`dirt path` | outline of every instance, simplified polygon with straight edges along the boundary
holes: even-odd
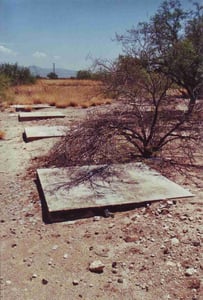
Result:
[[[22,138],[24,123],[18,122],[17,116],[11,116],[8,111],[0,113],[0,128],[6,133],[5,140],[0,141],[0,159],[1,235],[1,299],[6,300],[69,300],[82,299],[89,300],[98,299],[169,300],[201,300],[202,290],[201,278],[203,274],[202,247],[203,189],[201,173],[197,171],[195,183],[176,176],[176,183],[187,183],[187,187],[195,194],[194,198],[153,203],[150,207],[143,207],[129,211],[116,213],[113,218],[93,217],[72,222],[65,222],[46,225],[42,222],[41,206],[38,192],[32,176],[25,176],[31,159],[47,151],[53,143],[53,139],[41,140],[25,144]],[[66,110],[67,116],[65,120],[40,121],[40,125],[47,124],[61,125],[83,115],[82,111]],[[100,260],[104,265],[104,271],[100,274],[89,271],[89,264],[96,260]],[[35,122],[26,122],[26,126],[35,124]]]

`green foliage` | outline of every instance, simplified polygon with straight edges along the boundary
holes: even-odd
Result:
[[[51,73],[47,74],[47,77],[50,79],[58,79],[58,75],[54,72],[49,72]]]
[[[9,86],[10,86],[10,82],[9,78],[5,75],[1,73],[0,74],[0,102],[2,102],[2,100],[6,98],[6,94],[5,93]]]
[[[1,64],[0,67],[0,74],[5,76],[5,77],[9,78],[11,85],[32,84],[35,83],[36,78],[32,75],[29,69],[25,67],[19,67],[16,62],[16,64],[11,64],[7,63],[5,64]]]
[[[181,6],[181,2],[178,0],[170,0],[163,2],[155,15],[151,17],[149,22],[139,23],[138,28],[133,28],[127,31],[126,35],[117,35],[117,40],[121,42],[125,50],[126,55],[136,58],[139,58],[143,66],[148,70],[155,70],[165,75],[180,86],[187,90],[187,92],[190,98],[190,109],[192,110],[202,86],[203,78],[203,37],[202,33],[203,23],[203,16],[202,11],[203,7],[196,3],[194,11],[185,11]]]
[[[91,71],[87,70],[79,70],[77,73],[76,78],[79,79],[92,79],[92,75]]]
[[[165,1],[158,12],[151,20],[152,24],[163,31],[160,36],[156,34],[156,36],[154,44],[156,49],[159,48],[159,66],[160,70],[169,76],[175,82],[186,89],[192,102],[197,98],[202,85],[203,67],[203,38],[202,34],[203,22],[202,7],[196,3],[195,6],[195,10],[190,12],[183,11],[179,1]],[[151,29],[151,35],[153,32],[152,27]]]
[[[107,73],[103,70],[98,70],[95,72],[90,71],[92,70],[79,70],[77,73],[76,78],[79,79],[84,80],[82,79],[91,80],[102,80],[106,77]]]
[[[183,39],[185,40],[178,41],[170,51],[168,51],[168,55],[165,59],[165,66],[162,67],[162,71],[166,73],[170,73],[170,75],[177,84],[186,88],[190,96],[196,98],[198,95],[200,87],[202,83],[202,77],[203,71],[202,69],[203,57],[197,53],[197,49],[195,49],[194,44],[188,39]]]
[[[152,157],[164,149],[165,153],[170,153],[170,149],[175,149],[179,144],[183,152],[191,155],[191,142],[199,139],[200,129],[196,120],[199,113],[196,100],[203,81],[203,58],[202,13],[199,5],[195,6],[196,10],[192,12],[183,10],[179,0],[170,0],[163,2],[155,15],[147,22],[141,23],[135,28],[128,30],[125,35],[117,36],[117,41],[121,42],[124,50],[124,55],[120,55],[117,60],[111,63],[103,61],[97,61],[98,68],[105,70],[108,75],[104,81],[106,90],[114,95],[118,103],[117,110],[101,116],[96,116],[91,128],[97,131],[97,142],[99,142],[99,133],[102,131],[101,142],[97,150],[99,151],[102,144],[112,136],[120,135],[130,144],[135,152],[146,158]],[[189,96],[189,100],[184,102],[167,93],[173,83],[184,88]],[[111,141],[111,152],[116,156],[117,145],[113,148],[117,138]],[[96,142],[93,142],[88,148],[95,148]],[[180,103],[184,108],[184,112],[179,109]],[[105,154],[105,149],[101,148]]]
[[[0,73],[0,91],[2,91],[8,88],[10,84],[10,82],[9,78],[5,75]]]

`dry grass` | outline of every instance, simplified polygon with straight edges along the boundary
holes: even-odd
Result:
[[[13,96],[14,100],[13,103],[18,104],[24,104],[28,105],[37,104],[48,103],[46,104],[54,105],[59,108],[65,108],[70,106],[75,107],[86,107],[98,105],[105,103],[107,104],[111,103],[111,99],[106,99],[102,93],[102,87],[101,83],[97,81],[85,80],[66,79],[52,80],[41,79],[34,85],[24,85],[17,87],[12,87]]]

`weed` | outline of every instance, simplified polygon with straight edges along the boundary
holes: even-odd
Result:
[[[31,107],[33,106],[29,105],[23,108],[25,109],[22,109],[26,112],[31,112],[33,108]]]
[[[5,132],[4,132],[0,130],[0,140],[4,139],[5,137]]]
[[[68,106],[66,102],[60,102],[56,103],[56,108],[66,108]]]
[[[78,106],[78,104],[74,101],[70,101],[69,106],[74,107]]]
[[[80,106],[85,109],[89,107],[90,106],[86,103],[84,103]]]
[[[33,103],[36,104],[42,104],[42,103],[41,99],[37,98],[35,98],[34,100],[33,98]]]

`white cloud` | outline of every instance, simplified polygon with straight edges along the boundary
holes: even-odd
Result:
[[[47,57],[46,53],[38,51],[37,50],[34,54],[33,52],[33,56],[37,58],[43,58]]]
[[[17,53],[14,51],[8,48],[3,45],[0,45],[0,52],[4,54],[12,55],[16,55]]]
[[[56,60],[59,60],[61,57],[57,55],[55,55],[52,57]]]

